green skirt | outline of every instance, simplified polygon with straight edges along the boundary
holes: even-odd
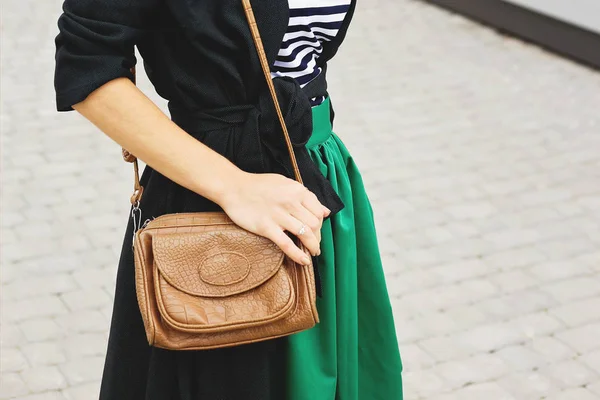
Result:
[[[345,205],[344,209],[324,222],[322,229],[321,254],[319,262],[323,295],[317,305],[321,322],[315,328],[289,337],[287,349],[287,400],[399,400],[403,399],[401,374],[402,368],[390,302],[386,286],[375,230],[372,209],[357,167],[345,146],[331,130],[329,98],[322,104],[313,108],[313,133],[307,146],[313,160],[331,183]]]

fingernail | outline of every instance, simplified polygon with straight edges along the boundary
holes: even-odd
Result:
[[[303,261],[304,265],[309,265],[311,262],[310,258],[306,256],[306,257],[303,258]]]

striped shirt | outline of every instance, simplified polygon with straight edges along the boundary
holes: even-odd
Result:
[[[302,88],[321,73],[321,68],[317,66],[317,60],[323,49],[323,43],[330,41],[336,36],[350,7],[351,0],[288,0],[290,10],[288,28],[271,73],[272,77],[285,76],[295,78]],[[320,104],[324,99],[324,97],[310,99],[313,106]]]

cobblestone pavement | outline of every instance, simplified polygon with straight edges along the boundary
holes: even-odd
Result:
[[[406,400],[452,400],[581,400],[600,398],[600,74],[494,32],[452,14],[414,0],[362,0],[347,41],[331,68],[331,91],[338,108],[336,129],[356,156],[372,198],[405,367]],[[127,217],[132,168],[121,160],[119,148],[75,113],[59,114],[53,110],[53,40],[61,1],[7,0],[3,2],[2,53],[2,350],[1,399],[40,400],[87,400],[96,399],[106,343],[117,259]],[[151,94],[149,84],[142,79],[142,88]]]

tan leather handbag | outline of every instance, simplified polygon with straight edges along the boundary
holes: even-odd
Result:
[[[298,265],[290,259],[270,240],[247,231],[236,225],[222,212],[201,212],[193,213],[167,214],[154,219],[138,230],[139,220],[135,225],[134,250],[137,297],[149,344],[161,348],[176,350],[195,350],[234,346],[286,336],[313,327],[318,321],[314,272],[312,265]],[[249,0],[242,0],[243,5],[264,73],[286,140],[296,180],[302,182],[289,136],[272,83],[268,64]],[[135,179],[135,191],[131,201],[134,206],[132,213],[135,222],[143,189],[140,184],[137,158],[123,149],[124,159],[134,163]]]

